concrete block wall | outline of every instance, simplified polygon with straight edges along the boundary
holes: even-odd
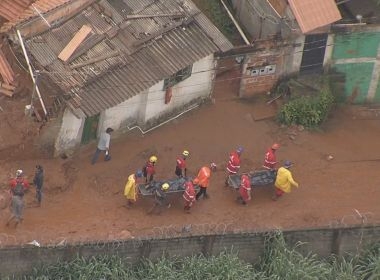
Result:
[[[251,263],[257,262],[264,252],[264,241],[272,232],[250,232],[246,233],[236,233],[190,236],[185,236],[173,238],[116,240],[112,241],[70,245],[58,247],[53,246],[39,247],[9,247],[0,249],[0,278],[25,273],[42,264],[51,264],[61,261],[69,261],[77,256],[88,257],[107,254],[118,255],[131,263],[135,263],[144,258],[154,260],[163,256],[174,256],[183,257],[198,254],[203,254],[207,256],[215,255],[227,250],[237,252],[240,258]],[[304,244],[297,249],[302,253],[306,254],[312,252],[322,258],[330,256],[331,254],[342,255],[349,253],[356,253],[367,244],[380,242],[380,225],[369,226],[362,226],[339,228],[322,228],[293,230],[282,232],[288,245],[293,246],[299,242]]]

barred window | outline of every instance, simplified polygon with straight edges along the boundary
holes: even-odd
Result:
[[[166,89],[175,85],[183,81],[189,77],[191,76],[192,70],[192,66],[194,65],[190,65],[180,70],[176,73],[168,78],[164,80],[164,88],[162,89],[166,90]]]

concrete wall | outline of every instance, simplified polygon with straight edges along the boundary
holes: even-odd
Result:
[[[380,26],[373,27],[355,28],[349,31],[345,29],[344,32],[336,32],[333,38],[333,49],[329,63],[334,71],[341,74],[343,78],[344,88],[344,96],[347,101],[358,104],[370,102],[380,102],[380,87],[379,83],[380,67]]]
[[[286,10],[283,16],[287,19],[286,21],[279,16],[267,2],[262,0],[258,1],[246,0],[232,0],[233,7],[235,11],[235,15],[239,22],[250,36],[253,40],[264,39],[277,34],[281,34],[282,37],[289,37],[293,32],[298,32],[297,25],[295,24],[294,17],[289,7]]]
[[[211,93],[211,92],[215,70],[215,62],[212,54],[209,56],[204,58],[193,64],[191,76],[185,80],[172,87],[172,96],[171,101],[167,104],[165,104],[165,91],[163,90],[164,80],[158,83],[149,89],[143,122],[148,123],[155,123],[157,119],[182,109],[187,105],[193,103],[197,100],[208,97]]]
[[[24,247],[4,248],[0,249],[0,277],[17,274],[25,273],[42,264],[46,265],[55,263],[59,261],[67,261],[79,256],[88,257],[107,254],[118,255],[135,264],[144,257],[153,260],[164,256],[178,256],[182,257],[197,254],[216,255],[223,251],[233,249],[240,258],[251,263],[257,262],[264,251],[264,241],[272,232],[256,232],[254,233],[235,233],[195,236],[185,236],[167,239],[132,239],[123,241],[119,240],[107,242],[100,242],[57,247],[53,246],[41,247]],[[356,253],[367,244],[380,241],[380,226],[369,226],[363,227],[359,226],[350,228],[325,228],[285,231],[284,238],[291,247],[301,240],[304,244],[297,249],[305,254],[312,252],[323,258],[335,254],[339,256],[351,253]]]
[[[112,108],[108,109],[101,113],[98,128],[98,134],[103,131],[108,127],[112,127],[116,130],[125,131],[129,127],[136,125],[146,129],[163,121],[170,116],[182,110],[187,106],[198,102],[211,94],[215,70],[215,62],[213,54],[193,63],[192,73],[190,77],[183,81],[172,87],[172,97],[169,103],[165,105],[165,92],[163,88],[164,81],[161,81],[153,86],[148,90],[141,93]],[[67,108],[63,116],[61,128],[55,144],[56,154],[59,154],[80,144],[84,122],[84,119],[77,119]]]
[[[63,114],[61,127],[55,142],[55,146],[56,156],[67,150],[74,148],[80,144],[84,122],[84,119],[77,118],[67,107]]]
[[[98,135],[103,131],[105,131],[107,127],[111,127],[116,130],[125,128],[128,126],[132,126],[138,123],[139,118],[140,114],[140,111],[144,110],[146,104],[145,97],[147,92],[145,92],[131,98],[120,104],[112,108],[108,109],[101,113],[99,121],[98,130]]]

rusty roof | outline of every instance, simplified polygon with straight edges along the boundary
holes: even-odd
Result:
[[[89,6],[70,19],[52,27],[50,30],[27,39],[26,44],[28,50],[39,64],[42,75],[47,75],[66,93],[65,98],[69,106],[74,111],[81,110],[86,116],[91,116],[115,106],[128,99],[142,92],[158,82],[168,77],[187,66],[213,53],[220,51],[226,51],[232,48],[231,44],[220,32],[196,7],[190,0],[158,0],[153,2],[146,0],[102,0]],[[74,35],[84,25],[91,26],[92,32],[75,50],[68,61],[64,62],[57,58],[59,54],[71,40]],[[136,17],[143,14],[144,18],[127,19],[132,16]]]
[[[333,0],[288,0],[289,4],[296,19],[303,33],[309,32],[315,29],[332,23],[341,19],[342,18],[339,11],[335,1]]]
[[[8,84],[12,84],[14,80],[15,76],[14,72],[11,67],[4,53],[1,48],[3,46],[0,46],[0,74],[4,82],[5,82]]]
[[[35,1],[31,0],[6,0],[3,2],[11,2],[12,4],[8,6],[8,11],[7,15],[15,17],[8,19],[9,21],[2,25],[0,29],[0,33],[8,32],[11,28],[28,20],[35,17],[39,17],[39,13],[43,14],[48,12],[69,2],[78,1],[83,1],[81,0],[39,0]],[[20,4],[25,2],[29,2],[25,8],[21,10],[21,5],[18,5],[19,9],[16,10],[15,2]],[[1,11],[1,5],[0,8]]]
[[[0,16],[7,20],[7,21],[11,21],[17,19],[28,7],[33,1],[34,0],[4,0],[0,1]]]

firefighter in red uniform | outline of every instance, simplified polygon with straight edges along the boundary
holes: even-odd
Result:
[[[245,174],[244,173],[241,177],[241,184],[239,188],[239,196],[237,200],[240,203],[244,205],[247,205],[248,201],[252,200],[251,199],[251,184],[249,176]]]
[[[183,150],[182,156],[178,157],[176,161],[176,165],[175,174],[179,177],[186,177],[187,173],[186,163],[186,159],[189,155],[189,153],[186,149],[184,152]]]
[[[276,143],[274,143],[267,151],[265,155],[265,157],[263,165],[264,168],[270,170],[274,170],[277,162],[276,159],[276,152],[280,147],[280,145]]]
[[[15,226],[17,226],[23,219],[24,199],[23,198],[25,193],[29,188],[29,184],[27,180],[23,177],[23,171],[21,170],[17,170],[16,174],[16,178],[13,178],[10,182],[11,205],[11,215],[6,223],[7,227],[14,218],[16,222]]]
[[[192,206],[196,199],[195,198],[195,191],[193,183],[191,181],[187,181],[185,184],[185,192],[183,193],[184,205],[184,210],[186,213],[190,213],[190,210]]]
[[[158,160],[156,156],[151,156],[149,159],[149,160],[143,168],[143,175],[145,179],[145,181],[147,184],[149,179],[149,184],[153,179],[153,177],[155,173],[155,165],[157,161]]]
[[[236,151],[231,152],[227,166],[226,171],[227,169],[228,174],[225,183],[225,185],[228,186],[228,176],[237,174],[240,168],[240,162],[241,162],[240,158],[242,153],[244,149],[241,147],[240,147],[236,149]]]

